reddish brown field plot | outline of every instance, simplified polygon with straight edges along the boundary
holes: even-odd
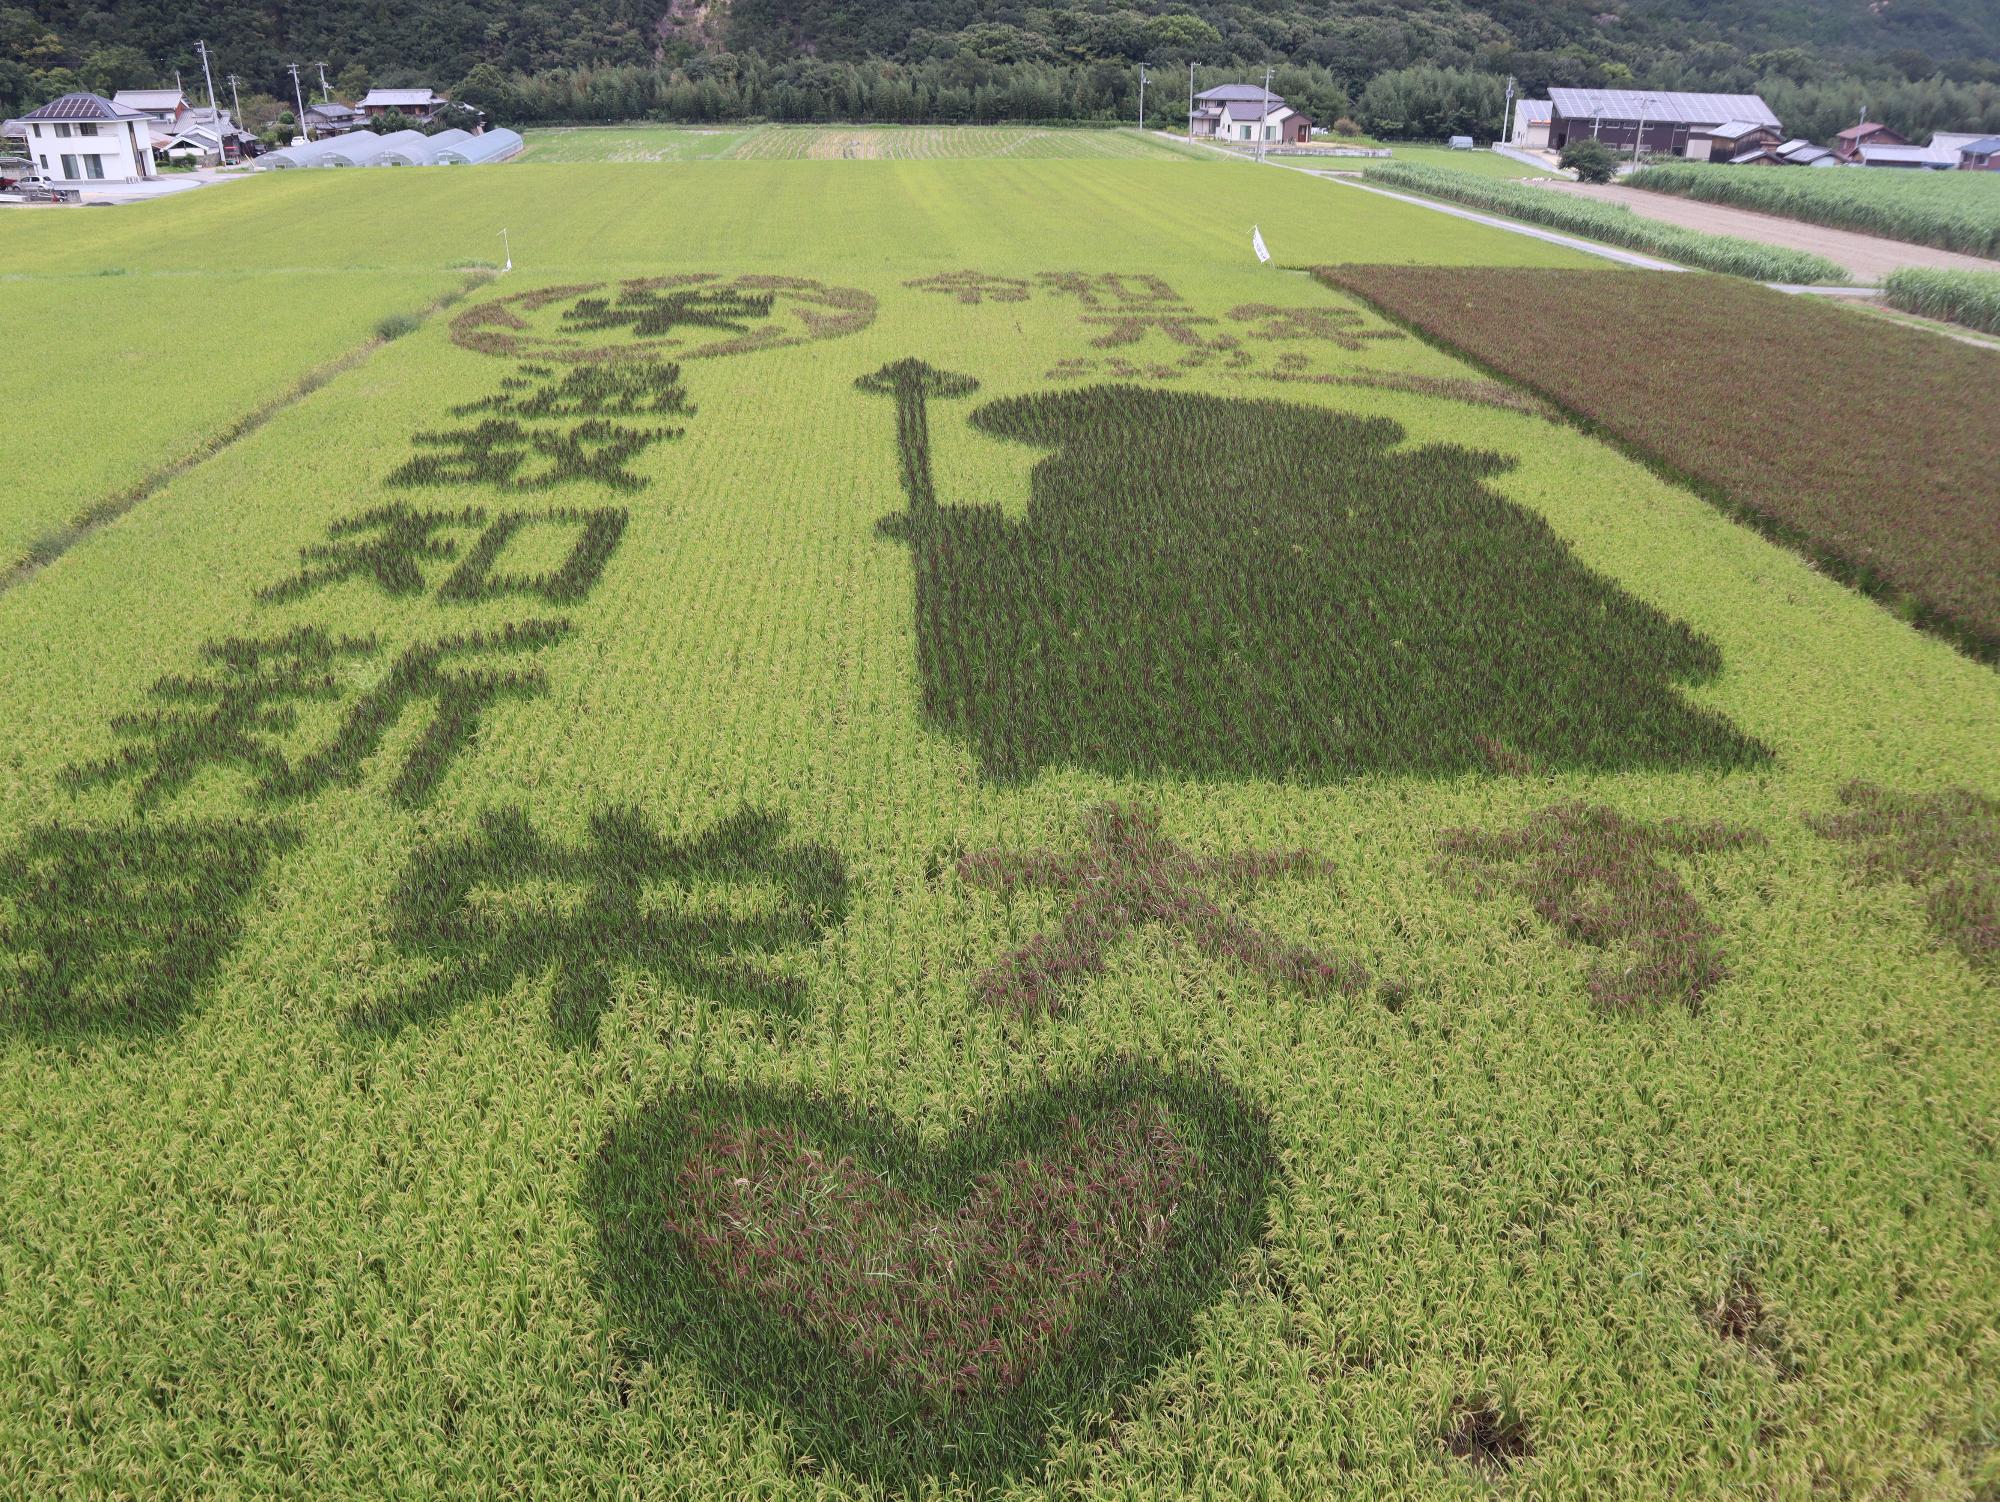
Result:
[[[1678,273],[1342,266],[1317,273],[1427,335],[1522,383],[1827,567],[1988,660],[2000,655],[2000,447],[1992,427],[1991,394],[2000,388],[2000,355],[1731,279]]]

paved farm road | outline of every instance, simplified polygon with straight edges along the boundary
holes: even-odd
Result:
[[[1581,194],[1628,206],[1637,214],[1697,230],[1736,236],[1776,246],[1817,252],[1841,265],[1861,281],[1879,281],[1891,271],[1908,266],[2000,271],[2000,262],[1856,232],[1819,226],[1777,216],[1617,185],[1593,185],[1565,182],[1546,182],[1538,185],[1548,190]]]

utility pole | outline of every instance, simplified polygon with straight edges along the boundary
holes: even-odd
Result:
[[[1506,93],[1499,135],[1496,139],[1504,144],[1511,140],[1511,125],[1512,103],[1516,85],[1515,77],[1509,74],[1506,84]]]
[[[318,70],[323,102],[330,102],[332,98],[325,71],[327,64],[324,60],[313,63],[313,66]]]
[[[1192,142],[1194,136],[1194,120],[1196,108],[1195,86],[1196,82],[1196,64],[1190,60],[1189,70],[1188,136]]]
[[[303,104],[302,93],[300,88],[299,71],[300,65],[296,63],[288,64],[288,70],[294,83],[295,98],[298,108],[298,123],[300,131],[308,143],[312,140]]]
[[[1267,66],[1263,89],[1262,112],[1259,119],[1257,150],[1257,159],[1260,163],[1264,161],[1270,98],[1270,86],[1274,70],[1271,66]]]
[[[1642,96],[1640,102],[1640,110],[1632,157],[1634,167],[1638,167],[1643,139],[1646,107],[1656,102],[1649,96]]]
[[[195,44],[202,63],[205,83],[210,102],[211,124],[217,134],[218,154],[218,165],[227,165],[227,143],[224,137],[219,105],[213,85],[209,53],[204,40],[198,39]]]
[[[225,76],[232,90],[233,119],[240,127],[242,120],[239,91],[240,79],[238,75],[231,73]]]
[[[1143,131],[1145,127],[1145,93],[1148,77],[1145,64],[1141,63],[1139,67],[1139,128]]]

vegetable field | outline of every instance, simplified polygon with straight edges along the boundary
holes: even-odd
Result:
[[[1992,938],[2000,812],[2000,679],[1558,411],[1331,284],[1250,257],[1253,221],[1283,260],[1535,268],[1586,301],[1600,277],[1563,250],[1283,172],[1219,165],[1191,207],[1180,161],[916,161],[846,172],[815,162],[689,161],[670,195],[630,188],[643,164],[529,162],[483,174],[289,174],[121,211],[0,221],[10,269],[79,284],[144,241],[156,270],[351,286],[359,353],[0,592],[0,1494],[865,1498],[1978,1496],[2000,1485],[2000,1246],[1989,1125],[2000,1113]],[[131,318],[189,308],[176,277],[131,278]],[[36,321],[30,364],[118,342]],[[374,320],[458,292],[407,334],[375,342]],[[515,269],[467,277],[505,225]],[[114,484],[155,464],[135,427]]]
[[[1724,166],[1675,164],[1645,168],[1628,180],[1630,185],[1981,256],[2000,257],[2000,176],[1985,172],[1863,170],[1745,173]]]

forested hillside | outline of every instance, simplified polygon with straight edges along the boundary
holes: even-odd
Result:
[[[248,0],[198,10],[165,0],[47,0],[0,11],[0,109],[75,87],[110,89],[199,74],[192,43],[201,34],[247,91],[290,97],[286,63],[325,63],[337,90],[417,81],[451,89],[512,120],[625,118],[1109,119],[1134,114],[1138,63],[1156,68],[1162,109],[1184,95],[1189,64],[1206,83],[1277,65],[1280,87],[1327,124],[1345,115],[1382,134],[1427,134],[1497,125],[1503,78],[1513,74],[1524,87],[1626,85],[1764,90],[1795,130],[1820,135],[1868,111],[1908,130],[2000,127],[2000,8],[1986,0],[1358,0],[1085,0],[1047,5],[983,0],[435,0],[389,6],[370,0],[329,0],[303,7]]]

